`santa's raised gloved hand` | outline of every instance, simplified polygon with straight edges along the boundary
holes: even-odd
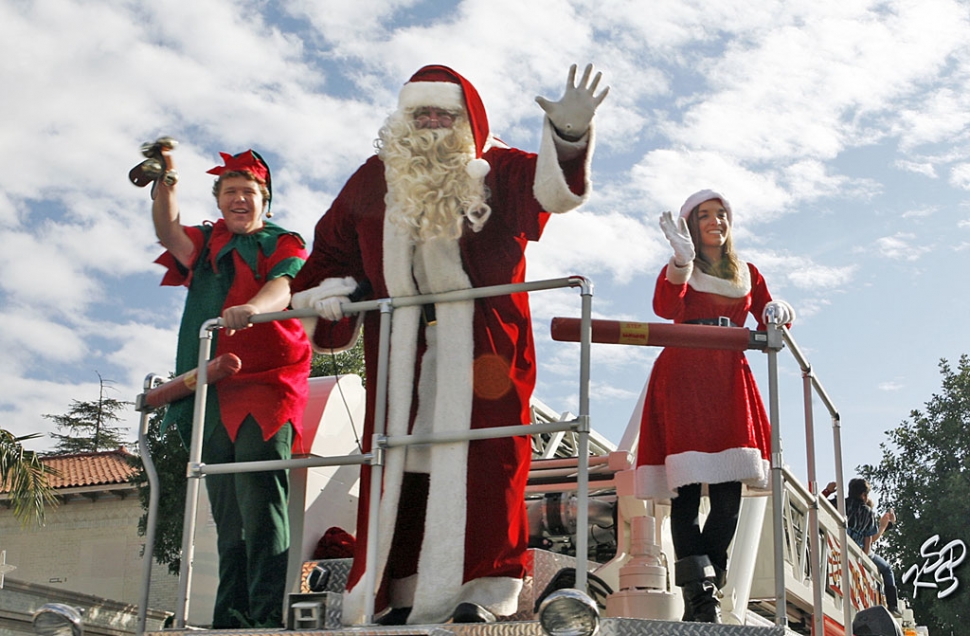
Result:
[[[322,281],[318,286],[293,294],[290,305],[295,309],[313,308],[321,318],[333,321],[339,321],[343,316],[340,304],[350,302],[348,297],[357,289],[358,285],[355,279],[349,276],[341,278],[329,278]],[[308,328],[307,332],[312,334],[312,330]]]
[[[794,308],[788,303],[782,300],[773,300],[765,305],[762,316],[762,321],[766,324],[785,325],[789,325],[794,321],[796,316]]]
[[[587,132],[596,109],[610,91],[608,86],[598,95],[593,95],[602,77],[602,72],[597,72],[591,84],[587,86],[593,68],[592,64],[588,64],[578,85],[575,84],[577,67],[574,63],[570,68],[563,97],[558,102],[552,102],[541,96],[536,96],[536,101],[544,111],[560,137],[567,141],[579,141]]]
[[[674,264],[682,268],[693,262],[696,254],[694,245],[685,218],[680,217],[675,221],[670,211],[666,211],[661,214],[660,221],[660,226],[664,234],[674,251]]]

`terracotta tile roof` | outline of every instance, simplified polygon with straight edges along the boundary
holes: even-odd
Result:
[[[123,446],[118,450],[65,455],[54,455],[41,458],[44,463],[58,471],[58,475],[49,476],[49,482],[53,489],[128,483],[129,477],[139,472],[125,460],[132,455]]]

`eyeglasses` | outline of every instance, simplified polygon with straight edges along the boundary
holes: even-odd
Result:
[[[427,128],[435,128],[439,127],[446,128],[450,128],[459,117],[459,113],[451,112],[446,110],[433,107],[422,107],[414,111],[413,116],[416,127],[420,129]]]

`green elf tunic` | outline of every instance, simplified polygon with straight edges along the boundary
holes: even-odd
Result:
[[[168,268],[161,285],[185,286],[189,289],[180,328],[175,374],[180,374],[198,367],[199,331],[206,320],[219,317],[225,308],[247,303],[266,282],[281,276],[294,277],[306,259],[305,243],[299,235],[267,221],[260,231],[247,235],[232,234],[221,218],[217,223],[184,228],[195,246],[192,268],[187,270],[167,251],[156,262]],[[295,320],[258,324],[229,336],[214,331],[215,355],[234,353],[242,360],[242,368],[238,373],[209,388],[204,439],[208,439],[220,419],[233,442],[242,423],[251,414],[262,430],[264,440],[268,440],[287,422],[293,423],[295,451],[302,452],[302,417],[307,401],[311,350],[301,324]],[[194,398],[187,397],[170,405],[162,428],[175,423],[186,444],[190,439]]]

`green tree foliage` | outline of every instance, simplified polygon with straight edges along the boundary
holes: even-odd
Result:
[[[366,375],[364,365],[363,337],[359,337],[353,348],[338,354],[326,354],[314,353],[311,365],[310,377],[315,377],[348,374],[356,374],[366,381]]]
[[[22,442],[39,437],[39,433],[20,437],[16,437],[9,431],[0,428],[0,491],[9,492],[15,517],[19,519],[25,528],[31,525],[43,525],[46,509],[58,505],[54,489],[48,485],[47,476],[56,473],[53,469],[43,463],[36,452],[24,450]]]
[[[893,565],[900,594],[910,600],[918,623],[927,625],[930,634],[963,634],[970,615],[970,554],[965,546],[970,545],[970,419],[970,357],[962,355],[955,370],[946,360],[941,360],[942,390],[927,402],[923,411],[913,410],[908,418],[887,434],[889,439],[881,444],[882,457],[878,466],[866,465],[859,469],[878,495],[881,509],[895,508],[897,519],[896,526],[887,532],[876,547],[877,551]],[[928,557],[922,546],[934,536],[940,537],[930,550],[944,554]],[[952,569],[946,566],[945,560],[965,555],[967,560]],[[954,580],[941,580],[937,578],[951,573]],[[943,567],[943,571],[926,571],[935,565]],[[943,550],[950,543],[952,551]]]
[[[43,417],[54,422],[61,433],[51,433],[51,437],[57,441],[54,453],[67,454],[113,450],[125,445],[121,429],[113,424],[121,419],[118,414],[132,403],[105,397],[106,385],[110,382],[105,380],[98,373],[100,390],[98,400],[85,402],[74,399],[68,413],[60,415],[44,414]]]

